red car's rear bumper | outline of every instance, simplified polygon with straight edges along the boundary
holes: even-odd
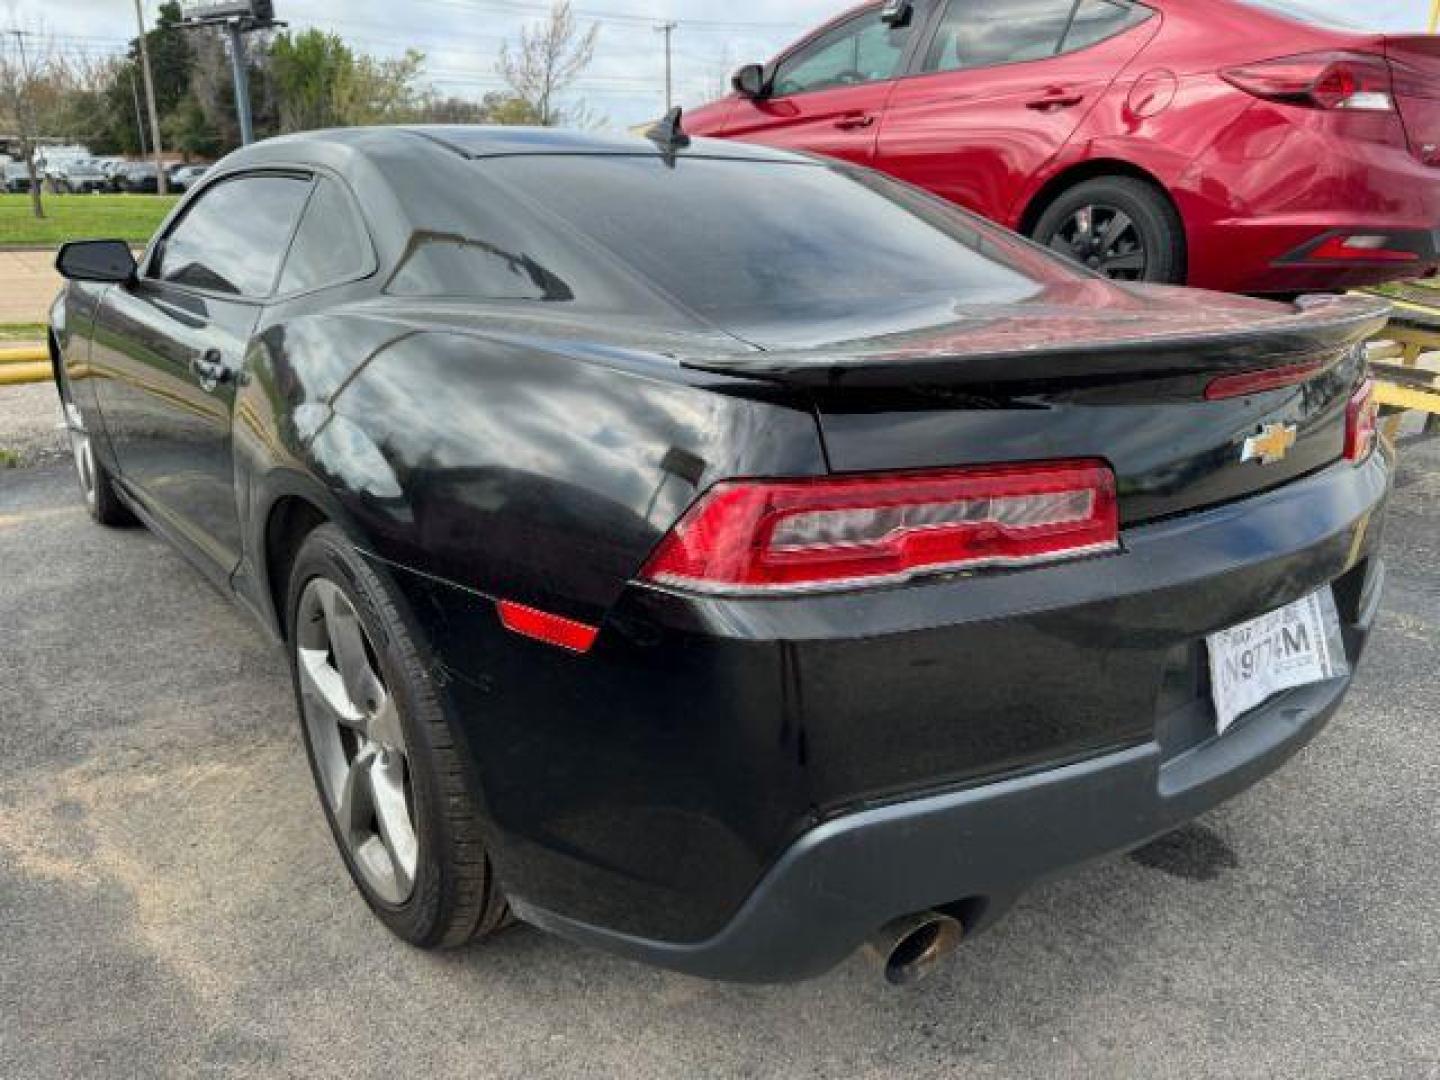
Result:
[[[1230,125],[1184,172],[1173,192],[1186,223],[1189,246],[1189,285],[1246,293],[1284,293],[1338,289],[1433,274],[1440,265],[1440,169],[1423,164],[1405,146],[1365,139],[1364,117],[1345,118],[1340,126],[1333,117],[1302,109],[1257,103]],[[1343,248],[1349,237],[1365,237],[1383,249],[1372,257],[1360,248]]]

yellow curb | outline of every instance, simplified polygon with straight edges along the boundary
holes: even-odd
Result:
[[[41,362],[48,361],[49,357],[48,349],[42,344],[38,345],[0,346],[0,364]]]
[[[0,366],[0,386],[44,382],[49,380],[54,376],[49,362],[36,363],[17,363]]]

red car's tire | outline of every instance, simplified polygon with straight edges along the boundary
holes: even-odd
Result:
[[[1106,276],[1121,280],[1184,284],[1186,276],[1185,232],[1180,216],[1165,194],[1144,180],[1125,176],[1106,176],[1086,180],[1060,193],[1040,214],[1031,233],[1035,241]]]

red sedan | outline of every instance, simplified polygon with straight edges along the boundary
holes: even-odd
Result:
[[[734,94],[687,115],[687,128],[696,133],[813,151],[875,167],[1011,227],[1117,279],[1174,282],[1247,293],[1285,293],[1346,287],[1433,273],[1440,264],[1440,37],[1360,31],[1287,0],[890,0],[858,7],[818,30],[770,63],[740,69]]]

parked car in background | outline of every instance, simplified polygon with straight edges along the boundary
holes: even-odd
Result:
[[[876,167],[983,214],[1116,279],[1176,282],[1240,292],[1281,293],[1333,289],[1434,272],[1440,261],[1440,38],[1417,34],[1385,34],[1355,29],[1293,0],[892,0],[864,5],[838,18],[769,63],[737,72],[735,95],[688,114],[687,127],[696,132],[813,151]]]
[[[134,163],[123,159],[113,163],[108,170],[107,174],[109,187],[112,192],[124,192],[124,174]]]
[[[31,182],[28,168],[24,163],[14,162],[3,166],[4,191],[11,194],[26,193],[30,192]]]
[[[99,162],[92,159],[78,159],[67,164],[63,171],[63,187],[66,192],[76,194],[102,192],[108,189],[108,181]]]
[[[175,166],[169,171],[169,182],[172,192],[182,193],[188,190],[195,182],[209,171],[209,166],[192,164]]]
[[[66,191],[66,179],[69,168],[76,163],[93,159],[90,151],[84,145],[72,144],[73,145],[43,147],[35,152],[35,160],[38,172],[56,193]]]
[[[119,191],[132,194],[153,194],[158,192],[158,169],[152,162],[132,162],[117,172],[116,177],[112,179],[112,183],[118,180]]]
[[[1289,303],[1106,280],[914,188],[843,162],[662,132],[648,140],[538,128],[341,129],[260,143],[229,156],[171,217],[139,266],[122,241],[66,245],[50,340],[81,491],[92,517],[107,525],[139,516],[256,616],[286,653],[321,807],[353,882],[384,925],[417,947],[457,946],[520,919],[652,963],[713,977],[770,981],[814,976],[869,939],[893,982],[911,979],[961,938],[994,922],[1032,881],[1173,829],[1272,772],[1322,728],[1346,694],[1380,601],[1391,454],[1378,442],[1363,341],[1384,323],[1386,304],[1358,296]]]

